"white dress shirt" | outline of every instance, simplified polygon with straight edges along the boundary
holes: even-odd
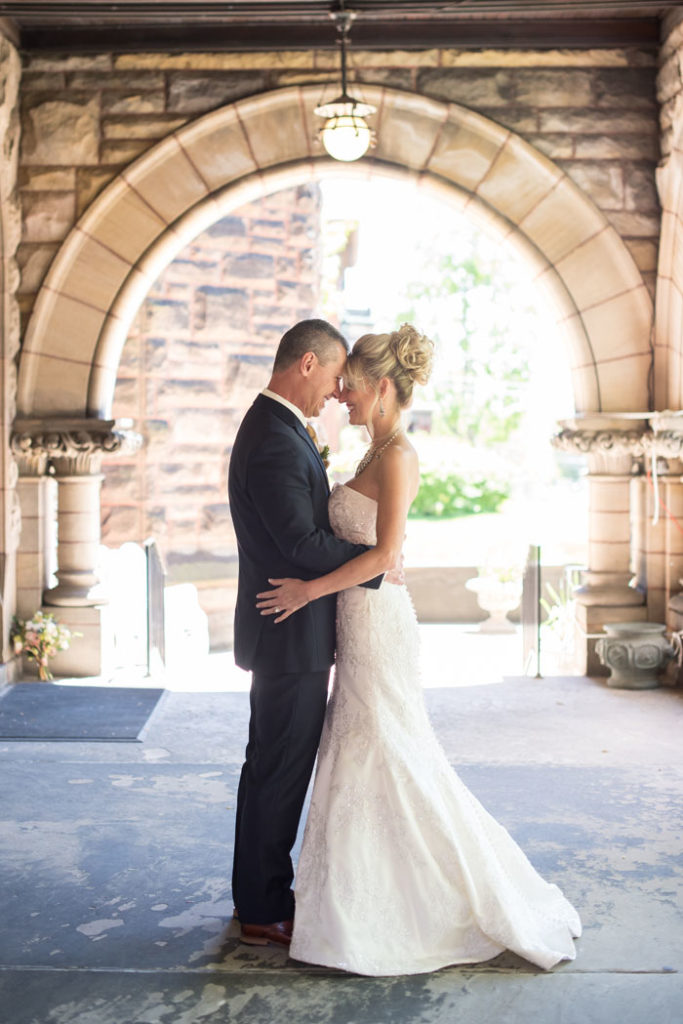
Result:
[[[296,406],[280,395],[266,388],[262,390],[261,394],[278,402],[293,413],[294,413],[306,430],[308,423],[302,411]]]

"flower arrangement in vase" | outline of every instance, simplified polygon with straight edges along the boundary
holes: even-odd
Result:
[[[11,640],[15,655],[26,654],[27,658],[37,664],[39,679],[43,681],[51,680],[53,676],[49,669],[49,659],[61,651],[67,650],[73,638],[81,635],[60,624],[51,613],[45,613],[38,609],[29,620],[23,621],[15,617],[13,621]]]

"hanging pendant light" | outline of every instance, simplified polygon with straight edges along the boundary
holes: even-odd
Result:
[[[348,162],[356,160],[363,156],[374,141],[373,132],[365,120],[367,116],[376,112],[376,108],[351,97],[347,91],[346,47],[349,28],[355,16],[354,12],[345,10],[343,0],[333,7],[330,14],[340,34],[341,58],[342,92],[340,96],[331,102],[316,107],[314,113],[325,119],[325,123],[319,134],[324,147],[330,156],[337,160]]]

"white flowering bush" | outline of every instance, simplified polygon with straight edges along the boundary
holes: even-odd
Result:
[[[82,635],[74,632],[56,620],[53,614],[38,610],[29,620],[23,621],[15,617],[13,621],[11,640],[15,654],[24,654],[38,665],[39,679],[48,680],[53,678],[49,668],[49,658],[54,657],[57,653],[68,649],[73,638]]]

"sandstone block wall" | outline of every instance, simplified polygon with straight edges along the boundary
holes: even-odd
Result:
[[[17,168],[19,149],[19,132],[18,99],[21,69],[19,56],[15,48],[0,33],[0,664],[10,659],[8,637],[16,602],[16,564],[21,522],[17,493],[17,467],[9,448],[11,431],[16,405],[16,358],[20,342],[19,312],[15,294],[18,284],[18,273],[15,255],[21,236],[21,222],[17,191]]]
[[[255,93],[293,84],[318,83],[326,99],[338,88],[338,57],[332,50],[238,54],[102,54],[91,56],[27,56],[22,79],[22,141],[20,183],[24,218],[19,260],[22,272],[21,301],[24,317],[30,312],[37,291],[60,242],[97,193],[136,157],[181,125],[214,108]],[[352,79],[409,90],[474,109],[516,132],[557,162],[590,196],[624,238],[653,289],[659,221],[654,172],[659,155],[658,111],[655,90],[657,60],[651,52],[633,50],[564,51],[534,52],[433,50],[413,52],[352,51]]]
[[[662,159],[666,162],[680,138],[680,127],[683,114],[683,11],[679,10],[673,12],[666,20],[664,26],[664,36],[659,57],[659,70],[657,78],[657,96],[660,106],[661,148]]]
[[[139,467],[122,462],[110,468],[105,493],[105,536],[109,543],[162,531],[177,574],[201,551],[202,537],[212,537],[205,575],[205,608],[212,599],[222,610],[214,615],[214,643],[223,627],[229,589],[221,559],[229,558],[229,524],[221,520],[224,497],[224,461],[238,417],[237,407],[222,386],[228,374],[229,344],[244,346],[233,364],[254,377],[238,379],[238,386],[256,384],[258,360],[269,340],[268,325],[282,323],[275,309],[282,297],[289,323],[306,308],[297,278],[289,297],[274,295],[274,283],[292,281],[272,247],[278,239],[264,231],[255,236],[268,241],[243,248],[242,234],[227,234],[217,278],[211,260],[192,256],[149,297],[124,354],[115,414],[131,413],[150,440]],[[114,54],[25,57],[21,94],[22,149],[18,183],[23,206],[22,242],[18,252],[21,308],[25,323],[49,266],[69,230],[103,188],[159,140],[201,114],[243,97],[294,84],[320,85],[321,101],[339,91],[338,58],[334,51],[235,54]],[[468,107],[510,129],[553,159],[594,201],[629,247],[652,292],[654,288],[660,220],[654,173],[660,155],[655,56],[647,51],[634,50],[533,52],[432,50],[419,52],[351,52],[352,78],[359,84],[381,84]],[[226,445],[221,453],[202,451],[207,410]],[[199,359],[197,345],[205,341],[208,346]],[[277,220],[267,212],[255,219]]]
[[[147,439],[144,449],[131,457],[105,459],[102,498],[102,541],[110,547],[154,537],[161,547],[169,572],[169,583],[191,581],[199,588],[200,602],[208,615],[212,647],[230,644],[236,580],[237,554],[227,502],[227,464],[236,428],[254,396],[267,382],[278,341],[288,326],[315,313],[319,291],[320,192],[318,185],[310,184],[277,193],[238,209],[203,233],[170,264],[144,302],[124,348],[115,394],[114,416],[132,417]]]

